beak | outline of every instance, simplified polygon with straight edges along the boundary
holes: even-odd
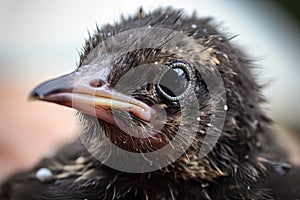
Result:
[[[112,124],[116,124],[112,112],[113,109],[126,111],[145,121],[149,122],[151,121],[151,117],[154,111],[150,106],[130,96],[125,95],[112,89],[104,80],[94,79],[89,76],[79,79],[73,71],[72,73],[47,81],[41,84],[32,91],[29,97],[32,100],[40,100],[54,103],[65,106],[74,108],[87,114],[95,116]]]

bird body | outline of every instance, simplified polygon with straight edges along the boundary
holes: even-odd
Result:
[[[152,199],[188,200],[197,199],[271,199],[276,198],[270,188],[264,185],[264,179],[273,173],[284,173],[290,168],[288,164],[272,160],[276,158],[272,153],[272,123],[261,108],[264,99],[251,71],[253,64],[242,51],[231,43],[229,37],[220,31],[220,27],[216,26],[211,18],[200,18],[196,16],[184,16],[181,11],[168,8],[156,10],[146,15],[142,10],[135,17],[130,17],[115,25],[108,25],[103,27],[87,40],[78,67],[75,72],[45,83],[35,89],[31,95],[34,98],[60,104],[78,109],[80,121],[83,127],[81,139],[63,149],[53,158],[45,159],[32,170],[14,176],[2,185],[0,195],[4,199]],[[225,97],[221,103],[214,98],[209,83],[217,80],[217,74],[221,77]],[[211,118],[219,114],[213,113],[214,105],[221,106],[224,117],[223,128],[213,128]],[[150,165],[143,164],[138,158],[128,156],[127,152],[143,155]],[[170,144],[173,148],[153,157],[147,155],[157,151]],[[95,94],[97,107],[91,111],[89,93]],[[205,139],[211,129],[211,136],[218,136],[216,143],[209,143]],[[210,149],[207,154],[202,154],[201,146]],[[126,165],[146,171],[132,171]],[[218,83],[215,89],[221,96],[222,92]],[[178,134],[180,143],[171,142]],[[125,152],[112,149],[112,143]],[[133,73],[127,78],[123,78],[126,73]],[[176,153],[185,146],[184,152]],[[163,160],[170,161],[167,166]],[[155,170],[151,170],[153,166],[159,167]],[[104,137],[108,138],[111,143],[107,142]],[[146,66],[139,70],[140,65]],[[70,86],[78,84],[77,88]],[[122,166],[127,170],[121,171]],[[88,79],[89,86],[85,85]],[[158,31],[163,31],[163,36]]]

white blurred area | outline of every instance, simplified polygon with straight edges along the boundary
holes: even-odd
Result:
[[[300,130],[300,108],[299,104],[300,90],[300,33],[299,22],[274,1],[228,1],[216,0],[212,1],[198,0],[177,0],[121,1],[117,0],[103,1],[95,0],[91,1],[54,0],[50,1],[40,0],[28,0],[24,1],[12,0],[0,0],[0,79],[1,97],[0,104],[6,105],[4,110],[0,105],[0,145],[9,143],[10,148],[17,146],[23,154],[14,153],[18,159],[31,155],[35,156],[29,164],[13,163],[11,170],[23,167],[27,167],[39,159],[38,155],[46,152],[43,147],[31,154],[25,153],[28,146],[20,147],[15,140],[25,141],[20,139],[19,135],[25,138],[27,133],[36,138],[31,141],[50,146],[59,140],[48,135],[45,141],[42,129],[36,130],[36,126],[44,125],[47,134],[53,132],[56,138],[72,138],[74,129],[73,112],[69,109],[38,102],[26,102],[27,95],[33,87],[43,80],[75,70],[78,54],[88,34],[88,29],[92,34],[95,29],[96,23],[100,26],[106,23],[113,23],[119,21],[121,13],[125,16],[135,14],[141,6],[147,11],[160,7],[170,6],[184,9],[188,15],[197,10],[198,16],[211,16],[215,18],[217,23],[225,27],[227,33],[238,36],[232,42],[245,49],[249,56],[255,60],[258,67],[259,83],[271,82],[263,92],[269,101],[267,108],[273,118],[280,125],[287,127],[292,127]],[[23,126],[18,124],[23,122],[21,117],[33,119]],[[3,156],[5,151],[0,146],[0,163]],[[4,128],[10,124],[14,124],[13,134],[9,128]],[[7,95],[4,91],[16,91],[12,96]],[[43,136],[38,136],[32,133],[40,131]],[[62,136],[65,132],[69,136]],[[6,165],[0,164],[0,168]],[[26,134],[22,132],[25,128]],[[4,104],[4,100],[9,103]]]

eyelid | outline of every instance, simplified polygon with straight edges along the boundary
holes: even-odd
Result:
[[[168,62],[165,64],[171,66],[171,68],[181,68],[186,74],[189,82],[191,79],[192,71],[190,65],[187,63],[181,60],[175,60],[177,61]]]

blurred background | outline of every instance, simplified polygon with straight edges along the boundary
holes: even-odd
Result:
[[[279,130],[279,142],[289,151],[288,160],[296,165],[300,165],[300,108],[299,104],[300,90],[300,43],[299,10],[296,5],[288,1],[240,1],[236,0],[226,1],[218,0],[210,1],[188,0],[184,1],[180,0],[123,1],[113,0],[103,2],[95,0],[81,1],[54,0],[50,1],[40,0],[19,1],[15,0],[0,0],[0,173],[0,183],[6,177],[17,170],[29,168],[42,157],[54,154],[56,149],[77,137],[74,110],[41,102],[29,102],[27,98],[30,90],[42,81],[74,70],[79,59],[78,54],[88,34],[87,30],[94,31],[97,23],[100,26],[106,23],[118,22],[121,14],[125,16],[135,14],[141,6],[147,11],[163,6],[170,6],[184,9],[186,14],[191,14],[194,10],[201,16],[211,16],[232,35],[239,34],[232,42],[245,50],[250,57],[255,60],[258,67],[256,72],[259,76],[259,82],[268,85],[263,91],[268,100],[265,108],[275,122],[275,128]]]

